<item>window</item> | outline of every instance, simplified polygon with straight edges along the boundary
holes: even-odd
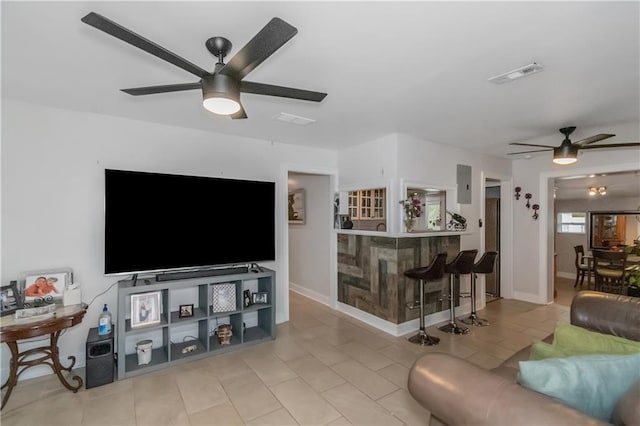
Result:
[[[375,188],[377,189],[372,189],[349,192],[348,199],[348,211],[351,219],[362,220],[385,219],[386,195],[385,196],[386,188]]]
[[[586,233],[586,213],[582,212],[571,212],[567,213],[558,213],[557,222],[557,233],[580,233],[582,234]]]

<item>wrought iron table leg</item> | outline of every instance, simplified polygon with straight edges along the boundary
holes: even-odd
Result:
[[[6,342],[11,352],[10,369],[9,377],[2,387],[2,389],[7,387],[7,391],[2,399],[2,404],[0,407],[0,409],[4,408],[14,387],[17,383],[19,358],[18,347],[16,342]]]

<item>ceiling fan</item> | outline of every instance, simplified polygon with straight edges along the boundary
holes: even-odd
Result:
[[[326,94],[312,91],[248,81],[243,78],[297,34],[297,29],[281,19],[274,17],[241,49],[225,64],[223,59],[229,52],[233,44],[225,37],[212,37],[206,41],[205,46],[218,60],[211,73],[143,37],[96,13],[90,11],[81,21],[187,71],[201,79],[197,82],[122,89],[120,90],[134,96],[200,89],[203,94],[203,107],[212,112],[223,115],[230,115],[232,119],[248,118],[240,100],[240,92],[319,102],[325,98]]]
[[[640,146],[640,143],[621,143],[602,145],[589,145],[612,137],[616,134],[598,134],[572,143],[568,136],[576,129],[575,125],[559,129],[560,132],[566,136],[561,145],[556,147],[548,145],[543,145],[523,143],[510,143],[510,145],[540,147],[545,149],[532,150],[510,153],[507,155],[513,155],[536,152],[548,151],[552,150],[554,154],[553,159],[553,163],[561,165],[567,165],[577,162],[577,150],[596,149],[620,148],[627,147]]]

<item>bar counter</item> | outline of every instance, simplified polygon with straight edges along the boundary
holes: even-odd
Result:
[[[460,236],[471,234],[465,231],[441,231],[425,233],[402,233],[395,235],[380,232],[349,230],[336,230],[338,259],[338,301],[346,304],[390,322],[399,324],[419,317],[419,309],[407,307],[419,299],[419,284],[417,280],[409,279],[404,276],[404,272],[415,267],[427,266],[437,253],[446,252],[448,261],[452,260],[460,250]],[[431,314],[449,309],[449,302],[442,297],[449,294],[449,277],[446,273],[440,281],[425,282],[425,315]],[[457,306],[459,298],[455,298]]]

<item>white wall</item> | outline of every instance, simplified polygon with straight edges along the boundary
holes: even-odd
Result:
[[[560,200],[556,201],[556,213],[599,211],[611,210],[624,211],[622,210],[635,211],[638,207],[640,200],[636,197],[617,197],[606,195],[577,200]],[[576,274],[574,246],[582,244],[586,252],[589,251],[588,228],[584,234],[568,233],[556,233],[556,245],[555,252],[557,255],[557,272],[559,276],[574,278]],[[640,225],[636,220],[627,220],[627,239],[635,239],[640,233],[638,229]]]
[[[332,192],[329,175],[290,173],[288,181],[289,190],[300,189],[305,189],[305,205],[306,219],[305,224],[289,224],[289,283],[290,289],[324,304],[330,305],[330,285],[331,281],[329,263],[334,260],[330,259],[330,251],[331,241],[336,237],[333,235],[327,207],[333,205]]]
[[[2,237],[1,282],[7,283],[23,271],[69,266],[73,269],[76,282],[82,285],[82,300],[86,303],[103,291],[109,290],[91,305],[82,324],[66,332],[60,341],[61,359],[75,354],[81,367],[84,363],[84,344],[89,327],[95,327],[102,303],[107,303],[116,319],[116,287],[109,289],[118,279],[103,276],[104,221],[103,217],[104,169],[108,168],[274,181],[276,185],[276,246],[281,247],[287,234],[287,183],[281,172],[284,163],[302,168],[337,167],[336,152],[230,136],[92,114],[48,108],[2,99]],[[263,265],[276,270],[277,302],[276,322],[287,321],[287,281],[283,279],[282,269],[288,262],[278,250],[275,261]],[[9,354],[2,344],[2,374],[8,369]],[[42,370],[30,369],[21,378],[51,372],[44,366]],[[157,208],[157,206],[139,206],[139,208]]]

